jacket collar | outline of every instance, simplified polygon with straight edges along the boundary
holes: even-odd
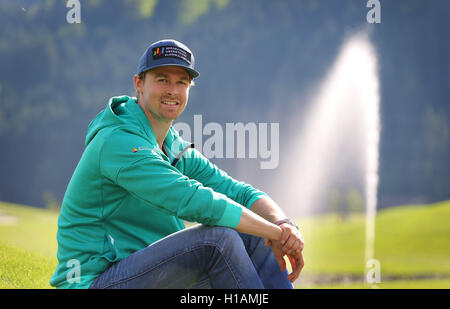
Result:
[[[141,127],[149,138],[152,144],[159,149],[157,142],[156,137],[149,121],[147,117],[141,107],[139,106],[135,97],[130,97],[126,104],[127,108],[134,114],[139,122]],[[164,141],[164,147],[167,152],[174,151],[170,156],[174,156],[186,146],[174,128],[171,126]],[[174,146],[174,141],[176,143]]]

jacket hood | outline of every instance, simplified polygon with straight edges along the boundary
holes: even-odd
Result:
[[[145,115],[133,97],[125,96],[117,96],[110,99],[105,109],[100,112],[91,122],[88,127],[85,143],[85,147],[92,141],[99,131],[106,128],[110,128],[118,126],[134,126],[138,129],[142,127],[138,118],[142,118],[131,115],[137,112],[136,108],[133,108],[133,105],[139,109],[144,116],[150,129],[152,129]]]

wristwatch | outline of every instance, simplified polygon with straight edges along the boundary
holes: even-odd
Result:
[[[293,226],[298,229],[299,229],[296,223],[291,220],[288,218],[280,220],[274,223],[277,225],[280,225],[284,223],[286,223]]]

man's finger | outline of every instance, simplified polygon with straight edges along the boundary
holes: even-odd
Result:
[[[286,263],[283,257],[276,257],[277,260],[280,268],[282,272],[285,272],[286,270]]]
[[[287,255],[289,261],[291,265],[292,270],[294,271],[296,267],[296,263],[295,258],[291,255]]]
[[[302,241],[295,235],[290,235],[289,239],[288,240],[284,246],[282,248],[283,252],[290,254],[295,254],[293,255],[300,253],[303,249],[304,245]]]
[[[304,262],[303,255],[301,254],[295,257],[291,256],[288,256],[294,260],[295,269],[293,266],[293,271],[289,274],[288,278],[292,283],[299,277],[300,273],[304,266]],[[292,266],[292,261],[291,264]]]
[[[290,234],[290,231],[288,230],[282,226],[281,225],[282,231],[282,232],[280,240],[281,244],[284,245],[288,239]]]
[[[294,245],[295,245],[297,239],[292,235],[290,235],[288,239],[282,248],[284,252],[288,253],[292,253],[291,250],[296,249]]]

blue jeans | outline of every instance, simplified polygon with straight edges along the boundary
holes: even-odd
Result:
[[[196,225],[168,236],[110,266],[107,270],[95,279],[90,288],[150,289],[167,288],[183,289],[190,288],[237,289],[292,288],[292,284],[287,279],[287,272],[281,271],[270,247],[266,247],[262,238],[240,233],[230,228],[222,227],[211,227],[200,225]]]

